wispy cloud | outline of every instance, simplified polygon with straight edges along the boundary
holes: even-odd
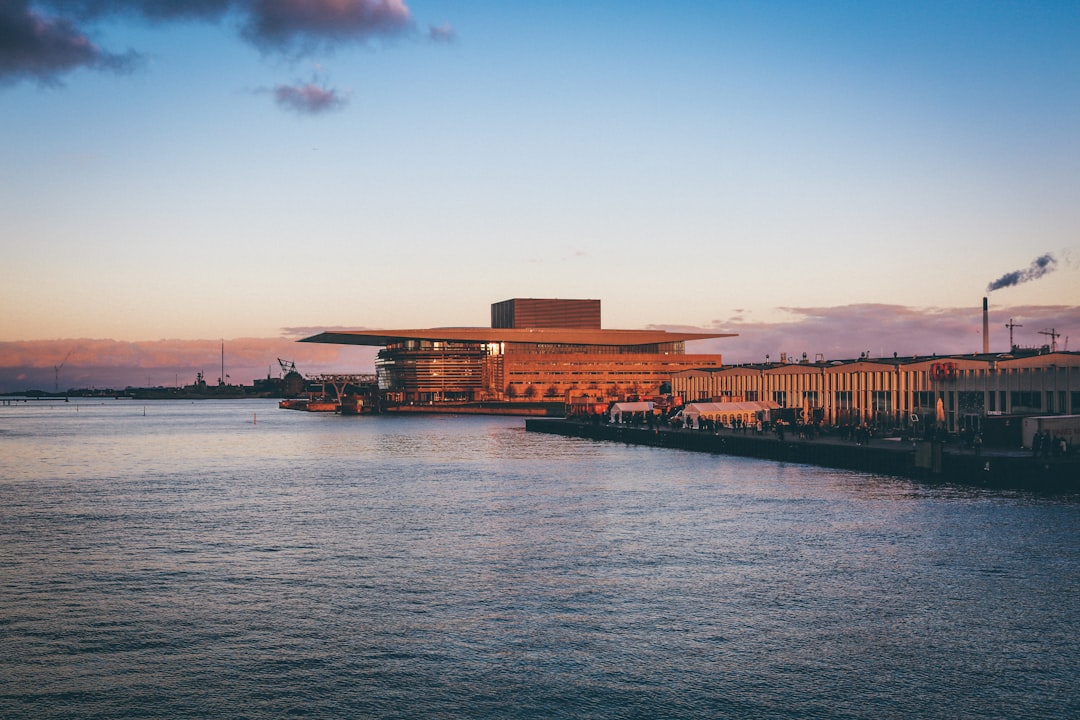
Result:
[[[456,40],[456,32],[450,23],[444,23],[437,26],[430,26],[428,33],[429,39],[435,42],[449,43]]]
[[[45,83],[56,83],[63,74],[78,68],[126,70],[135,66],[141,57],[135,53],[117,54],[100,48],[91,41],[84,26],[104,17],[122,15],[132,16],[159,23],[192,20],[217,21],[234,17],[243,37],[265,51],[295,54],[409,32],[415,26],[410,10],[402,0],[183,0],[38,0],[0,0],[0,81],[14,82],[29,78]]]
[[[277,103],[280,107],[302,114],[315,115],[339,109],[345,105],[347,101],[344,97],[340,96],[335,89],[323,87],[313,82],[302,84],[282,84],[274,87],[273,94]]]

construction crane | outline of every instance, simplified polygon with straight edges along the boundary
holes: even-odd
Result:
[[[1009,329],[1010,335],[1010,352],[1015,348],[1014,337],[1013,332],[1014,328],[1022,327],[1022,324],[1015,323],[1011,317],[1010,320],[1005,326]]]
[[[291,372],[298,372],[294,361],[289,361],[278,358],[277,360],[280,366],[283,377]]]
[[[59,372],[66,363],[74,351],[70,350],[65,356],[65,358],[58,365],[54,365],[54,393],[58,394],[59,390],[58,388],[59,384],[58,377],[59,379]]]
[[[1048,331],[1038,331],[1039,334],[1045,335],[1051,337],[1051,352],[1056,352],[1056,341],[1060,334],[1056,332],[1056,329],[1052,328]]]

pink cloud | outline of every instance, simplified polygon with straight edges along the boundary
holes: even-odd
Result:
[[[877,304],[854,304],[834,307],[783,307],[789,319],[768,322],[752,320],[752,313],[744,308],[729,318],[717,319],[704,328],[663,326],[667,329],[733,332],[739,336],[691,343],[687,350],[693,353],[721,353],[728,364],[764,361],[766,354],[778,361],[782,352],[799,359],[804,351],[812,361],[819,354],[828,360],[856,358],[866,351],[873,357],[971,353],[982,351],[982,306],[958,308],[922,308]],[[0,393],[32,389],[53,390],[57,377],[55,366],[60,366],[59,389],[91,387],[121,389],[128,386],[191,384],[200,370],[214,384],[221,372],[221,340],[163,340],[136,342],[94,339],[0,342]],[[225,341],[225,370],[234,384],[250,384],[254,379],[279,375],[278,358],[295,362],[302,373],[373,373],[376,348],[303,343],[296,340],[324,331],[361,328],[285,328],[285,337],[229,339]],[[1073,351],[1080,342],[1080,306],[991,306],[989,316],[991,352],[1008,352],[1010,339],[1005,324],[1011,320],[1024,326],[1016,329],[1015,342],[1021,346],[1041,346],[1051,341],[1039,332],[1053,328],[1059,333],[1058,348],[1063,350],[1069,335]]]
[[[57,380],[60,389],[93,387],[120,389],[130,386],[162,385],[167,386],[193,384],[197,372],[203,372],[208,382],[215,384],[221,373],[221,340],[163,340],[136,342],[95,339],[56,340],[0,342],[0,393],[34,389],[52,391]],[[373,372],[375,348],[359,348],[343,346],[302,344],[286,338],[242,338],[224,341],[225,371],[232,383],[250,385],[254,379],[280,375],[277,358],[295,362],[302,374]]]
[[[337,94],[335,90],[321,87],[313,83],[298,85],[278,85],[273,92],[279,106],[304,114],[319,114],[337,109],[345,105],[345,100]]]
[[[810,360],[821,354],[826,360],[858,358],[864,352],[874,357],[969,353],[982,351],[982,306],[967,308],[912,308],[904,306],[877,304],[854,304],[834,307],[793,307],[781,308],[791,319],[783,321],[755,321],[747,311],[726,319],[718,319],[702,330],[738,333],[738,337],[693,343],[688,352],[720,352],[727,363],[763,362],[767,354],[775,361],[783,354],[800,358],[805,351]],[[1072,329],[1080,336],[1080,306],[1027,306],[991,307],[989,313],[990,349],[993,353],[1009,351],[1009,335],[1005,325],[1011,318],[1024,325],[1023,332],[1017,331],[1014,340],[1018,346],[1041,346],[1050,340],[1037,332],[1055,327],[1060,333],[1059,350]]]

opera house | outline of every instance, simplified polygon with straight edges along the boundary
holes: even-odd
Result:
[[[302,341],[381,347],[375,362],[380,399],[393,404],[519,403],[536,402],[586,405],[673,395],[678,402],[720,404],[716,420],[730,422],[740,403],[764,403],[779,410],[767,414],[833,425],[867,423],[886,428],[932,425],[954,432],[984,429],[987,418],[1038,415],[1070,415],[1080,412],[1080,352],[1058,352],[1055,347],[989,353],[985,300],[983,352],[964,355],[827,360],[822,356],[724,367],[720,354],[686,354],[685,342],[726,337],[734,334],[601,329],[600,300],[515,298],[491,305],[491,328],[471,327],[323,332]]]
[[[308,342],[377,346],[376,373],[380,390],[387,399],[399,403],[562,401],[590,398],[600,401],[661,394],[669,389],[672,376],[689,369],[721,368],[721,354],[685,354],[685,342],[731,336],[732,334],[602,329],[600,300],[515,298],[491,305],[491,328],[472,327],[324,332],[302,340]]]

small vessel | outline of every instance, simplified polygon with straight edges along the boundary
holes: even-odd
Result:
[[[283,409],[300,410],[311,412],[334,412],[338,410],[339,405],[337,401],[329,398],[321,397],[310,397],[306,398],[296,398],[284,399],[279,402],[279,408]]]
[[[374,375],[325,374],[310,376],[305,379],[293,369],[296,365],[279,360],[282,364],[283,369],[290,368],[287,377],[294,376],[296,380],[303,382],[305,393],[297,393],[296,397],[284,399],[279,402],[279,408],[315,412],[337,412],[344,415],[357,415],[378,412],[380,407],[377,380]]]
[[[337,411],[344,415],[359,415],[367,412],[371,412],[371,408],[365,406],[364,398],[356,394],[347,394],[342,399]]]

